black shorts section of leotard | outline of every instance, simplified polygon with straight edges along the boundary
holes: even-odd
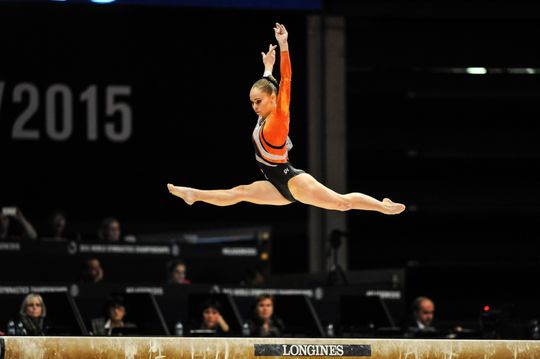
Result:
[[[282,164],[276,164],[276,167],[271,167],[257,161],[259,167],[268,181],[273,184],[284,197],[288,200],[292,202],[296,202],[296,199],[294,198],[287,185],[289,180],[297,175],[305,172],[302,170],[294,168],[289,162]]]

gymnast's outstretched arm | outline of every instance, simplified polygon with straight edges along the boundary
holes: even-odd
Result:
[[[274,146],[282,146],[286,141],[289,131],[290,113],[289,109],[291,96],[291,82],[292,74],[288,40],[288,33],[284,25],[276,23],[274,29],[275,35],[280,51],[280,71],[279,90],[277,94],[275,109],[267,116],[265,126],[263,130],[263,136],[268,143]],[[266,71],[266,62],[265,69]]]

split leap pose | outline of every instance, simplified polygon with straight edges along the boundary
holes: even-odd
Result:
[[[294,168],[289,161],[288,152],[293,146],[288,136],[289,128],[289,109],[291,89],[291,64],[289,54],[288,33],[284,25],[276,23],[274,29],[280,52],[280,83],[271,75],[276,58],[276,45],[270,45],[267,53],[262,52],[262,59],[265,70],[263,76],[253,84],[249,94],[253,110],[259,116],[252,136],[257,164],[266,179],[228,189],[205,190],[166,184],[170,193],[181,198],[189,205],[199,201],[218,206],[229,206],[243,201],[263,205],[286,205],[296,201],[325,209],[342,211],[353,210],[362,210],[375,211],[386,214],[398,214],[404,211],[405,205],[394,202],[387,198],[380,201],[370,196],[357,192],[342,194],[336,192],[320,183],[312,176],[302,170]]]

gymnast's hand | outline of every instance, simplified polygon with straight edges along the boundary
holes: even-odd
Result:
[[[265,71],[269,71],[272,72],[273,67],[275,63],[276,58],[276,54],[275,50],[277,46],[278,45],[274,45],[270,44],[269,49],[267,53],[261,52],[263,64],[264,64]]]
[[[275,37],[282,51],[288,51],[288,42],[287,44],[288,38],[288,33],[284,25],[277,23],[276,24],[274,28],[275,36]]]

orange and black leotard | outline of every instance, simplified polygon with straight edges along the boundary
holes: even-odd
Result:
[[[269,165],[281,163],[286,163],[288,160],[288,148],[287,143],[289,128],[290,116],[289,111],[291,87],[291,63],[288,51],[280,51],[280,77],[279,89],[277,97],[277,107],[265,118],[259,118],[257,125],[254,130],[253,134],[253,138],[256,150],[258,156],[257,160]]]
[[[255,149],[255,155],[258,165],[265,176],[280,192],[283,196],[292,202],[296,201],[287,187],[288,180],[304,171],[296,169],[289,162],[288,152],[292,147],[292,143],[288,137],[290,117],[289,109],[291,92],[291,63],[288,51],[280,51],[280,81],[276,108],[265,118],[259,117],[252,136]]]

